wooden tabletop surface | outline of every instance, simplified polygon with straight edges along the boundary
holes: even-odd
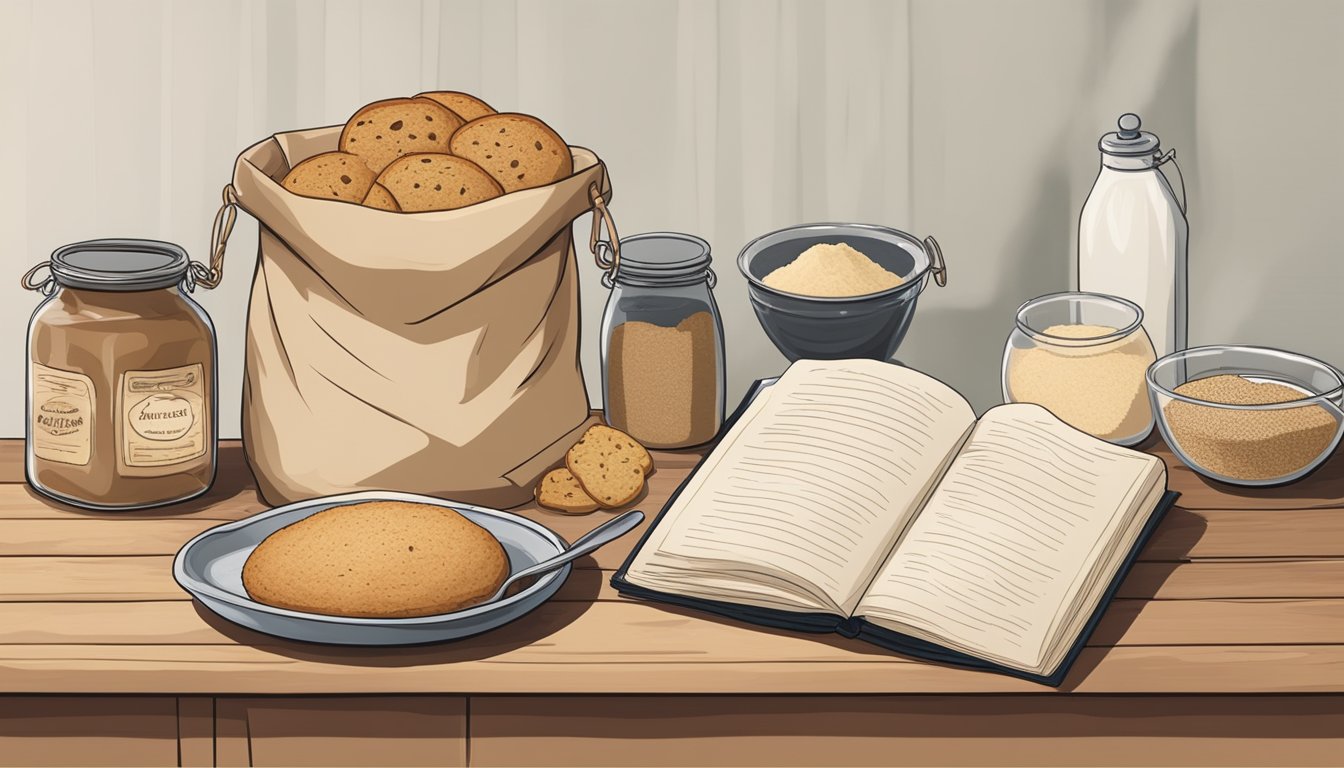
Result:
[[[954,669],[900,657],[858,641],[767,630],[618,596],[607,582],[638,537],[633,534],[581,561],[557,597],[520,621],[484,635],[450,644],[394,649],[343,648],[288,642],[235,627],[195,604],[170,575],[173,556],[186,540],[209,527],[263,510],[237,441],[221,444],[219,477],[208,496],[175,507],[138,513],[95,513],[58,505],[34,494],[23,482],[21,439],[0,441],[0,693],[542,693],[1056,693],[1053,689],[1001,675]],[[1146,448],[1168,461],[1171,488],[1183,495],[1149,543],[1060,692],[1209,693],[1344,692],[1344,456],[1337,455],[1314,475],[1285,489],[1251,490],[1214,485],[1179,465],[1159,441]],[[657,469],[638,507],[654,515],[699,457],[694,453],[654,452]],[[526,506],[518,510],[572,540],[611,513],[569,517]]]

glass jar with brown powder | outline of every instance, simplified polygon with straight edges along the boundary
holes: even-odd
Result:
[[[724,344],[721,319],[712,292],[715,281],[708,242],[690,235],[671,233],[649,233],[620,240],[619,258],[602,280],[611,289],[602,324],[602,357],[604,408],[607,424],[624,431],[647,447],[667,449],[699,445],[713,439],[722,424],[725,398]]]
[[[44,494],[80,506],[99,509],[140,508],[185,500],[205,492],[214,480],[216,465],[216,350],[214,329],[206,313],[187,293],[199,274],[183,249],[169,243],[145,240],[96,240],[65,246],[24,277],[24,285],[48,295],[31,318],[28,336],[26,475],[30,485]],[[51,273],[44,281],[34,278],[45,266]]]

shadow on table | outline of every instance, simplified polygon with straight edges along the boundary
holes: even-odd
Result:
[[[575,562],[581,569],[573,570],[558,595],[531,612],[506,625],[475,636],[449,641],[416,645],[386,646],[354,646],[293,641],[244,628],[215,614],[196,599],[192,604],[201,620],[234,642],[259,648],[271,653],[298,660],[372,667],[399,667],[444,664],[485,659],[540,642],[575,621],[592,607],[605,577],[589,556]]]
[[[1161,596],[1163,586],[1177,570],[1189,563],[1189,553],[1202,538],[1207,528],[1207,520],[1197,513],[1177,506],[1169,510],[1127,574],[1087,642],[1087,647],[1079,655],[1059,690],[1066,692],[1076,689],[1104,659],[1109,649],[1123,644],[1124,637],[1149,601]]]
[[[117,511],[87,509],[64,503],[35,492],[30,486],[26,488],[29,497],[44,505],[76,515],[109,519],[114,517],[124,519],[165,519],[190,515],[208,510],[220,502],[256,488],[254,478],[246,462],[242,446],[238,444],[221,444],[219,448],[217,474],[211,488],[201,496],[186,502],[154,508]]]
[[[271,636],[243,628],[219,617],[197,602],[195,607],[202,620],[222,634],[238,643],[257,647],[274,654],[297,660],[368,667],[401,667],[448,664],[486,659],[540,642],[577,619],[591,607],[591,603],[575,602],[560,602],[548,603],[555,610],[545,610],[545,606],[503,627],[470,638],[424,645],[363,647],[299,642]]]
[[[1156,432],[1136,448],[1153,454],[1163,459],[1168,468],[1170,489],[1183,493],[1177,503],[1199,509],[1252,509],[1259,510],[1329,508],[1344,505],[1344,443],[1320,466],[1307,475],[1291,483],[1267,487],[1238,486],[1206,478],[1193,470],[1176,456]]]

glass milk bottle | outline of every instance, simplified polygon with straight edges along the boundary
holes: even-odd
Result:
[[[1160,357],[1185,348],[1187,331],[1187,253],[1188,227],[1183,179],[1179,201],[1160,167],[1169,162],[1179,172],[1172,149],[1163,155],[1157,135],[1140,130],[1141,122],[1136,114],[1123,114],[1118,121],[1118,131],[1106,134],[1100,139],[1101,169],[1080,216],[1078,261],[1079,291],[1123,297],[1142,308],[1144,327]]]

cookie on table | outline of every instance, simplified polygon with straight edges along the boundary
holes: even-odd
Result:
[[[462,118],[435,101],[427,99],[395,98],[372,103],[360,109],[347,122],[340,136],[338,149],[360,156],[376,175],[399,157],[413,152],[447,152],[451,135],[464,124]]]
[[[499,113],[478,118],[462,126],[452,137],[449,148],[452,154],[469,159],[489,172],[507,192],[547,185],[573,174],[572,155],[564,140],[544,122],[532,116],[514,113]]]
[[[600,424],[589,428],[566,454],[566,468],[572,473],[585,493],[606,508],[621,507],[634,501],[643,489],[647,471],[652,470],[652,459],[642,445],[623,432]]]
[[[585,431],[579,442],[586,440],[593,440],[608,446],[623,457],[629,456],[637,460],[641,468],[646,475],[651,474],[654,467],[651,455],[644,446],[627,433],[612,427],[601,424],[595,424]]]
[[[433,100],[452,111],[465,121],[470,121],[482,116],[496,113],[495,109],[481,99],[466,93],[455,91],[432,91],[417,94],[415,98],[424,98]]]
[[[278,530],[262,541],[246,560],[242,573],[245,590],[252,598],[267,605],[310,613],[354,617],[411,617],[447,613],[475,605],[491,597],[509,575],[508,556],[495,536],[454,510],[432,505],[384,500],[333,507]]]
[[[287,173],[281,183],[284,188],[295,194],[312,198],[331,199],[357,203],[362,202],[374,183],[375,175],[358,156],[342,152],[325,152],[302,161]]]
[[[387,189],[403,212],[415,212],[449,210],[465,207],[500,196],[503,192],[499,184],[488,174],[470,161],[450,155],[435,153],[419,153],[405,156],[395,161],[378,177],[377,182]]]
[[[601,507],[592,497],[588,496],[571,472],[566,467],[560,467],[546,474],[535,488],[535,499],[540,506],[567,514],[586,514],[597,510]]]
[[[389,211],[398,212],[402,210],[388,189],[382,185],[374,182],[362,203],[365,206]]]

